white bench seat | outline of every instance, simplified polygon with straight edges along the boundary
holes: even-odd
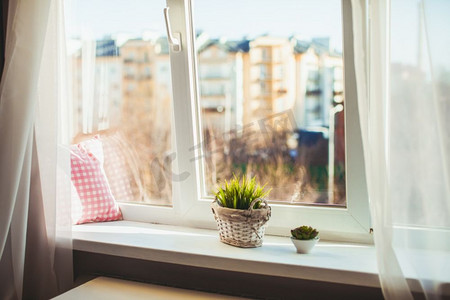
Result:
[[[92,299],[125,300],[138,300],[142,299],[163,300],[176,300],[181,299],[185,300],[220,299],[226,300],[243,299],[245,298],[234,297],[191,290],[182,289],[170,287],[124,280],[106,277],[98,277],[67,292],[53,299],[62,300],[77,300],[81,299],[86,300]]]

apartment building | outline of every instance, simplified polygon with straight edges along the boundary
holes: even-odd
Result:
[[[123,108],[125,112],[133,110],[138,110],[143,112],[147,110],[154,91],[152,76],[154,72],[153,67],[153,60],[155,55],[154,50],[154,45],[152,41],[147,41],[140,39],[133,39],[127,41],[121,48],[121,55],[123,66],[123,99],[124,103]]]
[[[247,68],[248,75],[243,77],[248,80],[244,85],[246,99],[244,111],[246,123],[252,122],[269,116],[275,113],[283,111],[292,108],[294,104],[295,76],[293,49],[288,38],[280,38],[268,36],[262,36],[251,40],[249,50]]]
[[[237,126],[242,126],[244,121],[244,91],[247,85],[244,79],[244,75],[245,71],[244,64],[248,50],[249,40],[238,41],[208,40],[198,48],[198,67],[199,89],[200,102],[202,113],[202,128],[222,132],[227,132],[233,129]]]
[[[321,126],[329,126],[329,117],[330,107],[344,101],[343,94],[344,85],[343,82],[343,62],[342,55],[331,50],[329,46],[329,42],[325,40],[307,42],[294,39],[291,40],[294,46],[295,58],[296,82],[295,103],[294,110],[298,127],[303,128]]]
[[[210,127],[225,129],[232,128],[236,125],[247,124],[270,116],[280,112],[292,109],[298,128],[323,127],[329,126],[329,110],[331,106],[343,102],[343,66],[342,55],[330,50],[328,39],[317,39],[307,42],[295,39],[260,36],[250,41],[232,42],[212,40],[203,43],[199,50],[198,56],[201,105],[203,110],[203,128]]]
[[[170,113],[171,109],[171,85],[169,53],[167,43],[167,39],[162,37],[154,40],[132,39],[127,41],[121,48],[121,55],[123,66],[123,100],[122,113],[125,120],[133,121],[140,120],[149,120],[149,125],[160,127],[168,127],[164,130],[170,130],[170,122],[166,121],[172,117]]]
[[[199,35],[198,40],[204,39],[198,46],[198,71],[200,104],[202,112],[202,127],[221,132],[227,132],[233,129],[270,116],[282,111],[293,110],[297,128],[325,127],[329,126],[329,110],[332,105],[343,102],[343,63],[341,54],[330,51],[328,41],[323,39],[306,42],[295,38],[281,38],[265,35],[252,40],[228,41],[221,39],[209,39]],[[102,40],[95,42],[83,42],[81,47],[74,57],[73,101],[79,113],[74,115],[76,131],[87,133],[107,129],[127,120],[146,119],[152,120],[153,126],[163,126],[170,117],[169,113],[171,104],[171,81],[169,51],[166,37],[161,37],[154,39],[132,39],[125,42],[120,48],[120,54],[114,40]]]

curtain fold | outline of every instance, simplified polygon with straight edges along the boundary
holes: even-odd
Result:
[[[450,46],[450,39],[448,34],[450,9],[449,1],[425,0],[407,2],[400,0],[391,0],[391,36],[390,85],[389,117],[391,121],[389,141],[390,163],[391,205],[394,233],[393,245],[406,277],[416,279],[409,282],[411,286],[416,281],[428,299],[444,299],[443,284],[448,277],[450,266],[450,194],[449,176],[450,136],[450,96],[450,57],[448,50]],[[408,30],[399,20],[405,11],[409,11],[407,18],[410,25]],[[399,44],[399,38],[403,37],[403,42]]]
[[[6,0],[2,0],[0,5],[1,9],[0,18],[0,25],[2,29],[0,33],[0,74],[2,74],[5,60],[4,61],[5,55],[5,47],[6,35],[7,19],[8,5],[8,1]]]
[[[409,289],[400,267],[392,245],[392,221],[390,215],[391,211],[388,205],[388,172],[386,128],[387,128],[386,110],[387,93],[388,89],[387,72],[389,55],[388,30],[388,1],[373,1],[368,11],[366,0],[352,0],[352,7],[355,62],[355,70],[357,83],[358,105],[360,117],[368,192],[369,197],[372,225],[374,229],[374,240],[376,248],[378,266],[380,277],[380,284],[386,299],[412,299]]]
[[[0,166],[0,280],[0,299],[47,299],[69,288],[72,283],[72,252],[70,230],[70,186],[70,179],[66,175],[63,180],[57,176],[58,170],[63,169],[70,174],[70,161],[67,155],[57,150],[64,142],[59,131],[65,121],[65,116],[60,117],[59,110],[63,106],[65,85],[64,80],[65,50],[63,46],[65,41],[62,20],[62,0],[23,1],[11,0],[9,4],[8,19],[6,31],[5,63],[0,86]]]
[[[374,1],[352,0],[355,69],[357,80],[358,101],[361,124],[368,191],[381,288],[386,299],[413,299],[414,293],[423,293],[427,299],[439,299],[444,297],[442,288],[450,266],[447,258],[450,250],[450,196],[448,179],[450,147],[450,96],[450,57],[447,53],[450,43],[446,30],[450,25],[448,18],[450,11],[449,3],[435,0],[419,1],[387,0]]]

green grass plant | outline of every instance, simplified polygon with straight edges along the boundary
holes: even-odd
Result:
[[[263,199],[269,195],[271,189],[266,189],[266,184],[262,186],[256,182],[256,177],[249,178],[244,175],[241,180],[235,175],[230,181],[224,181],[224,185],[222,187],[218,187],[214,194],[219,204],[224,207],[235,209],[240,209],[245,210],[249,208],[252,201],[256,199]],[[256,209],[260,208],[261,204],[261,201],[258,201],[253,208]]]

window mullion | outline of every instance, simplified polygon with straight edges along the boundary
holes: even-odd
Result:
[[[183,212],[190,208],[194,202],[198,199],[198,188],[197,171],[195,165],[195,151],[194,147],[195,143],[194,135],[195,129],[195,106],[192,100],[194,96],[192,74],[193,70],[192,49],[193,45],[191,37],[191,27],[188,20],[189,4],[187,0],[167,0],[167,6],[170,8],[169,13],[172,32],[180,33],[181,41],[181,52],[176,52],[170,51],[170,55],[173,96],[174,113],[175,135],[175,144],[174,151],[171,155],[174,163],[174,171],[172,175],[173,189],[173,203],[175,209],[183,215]]]

